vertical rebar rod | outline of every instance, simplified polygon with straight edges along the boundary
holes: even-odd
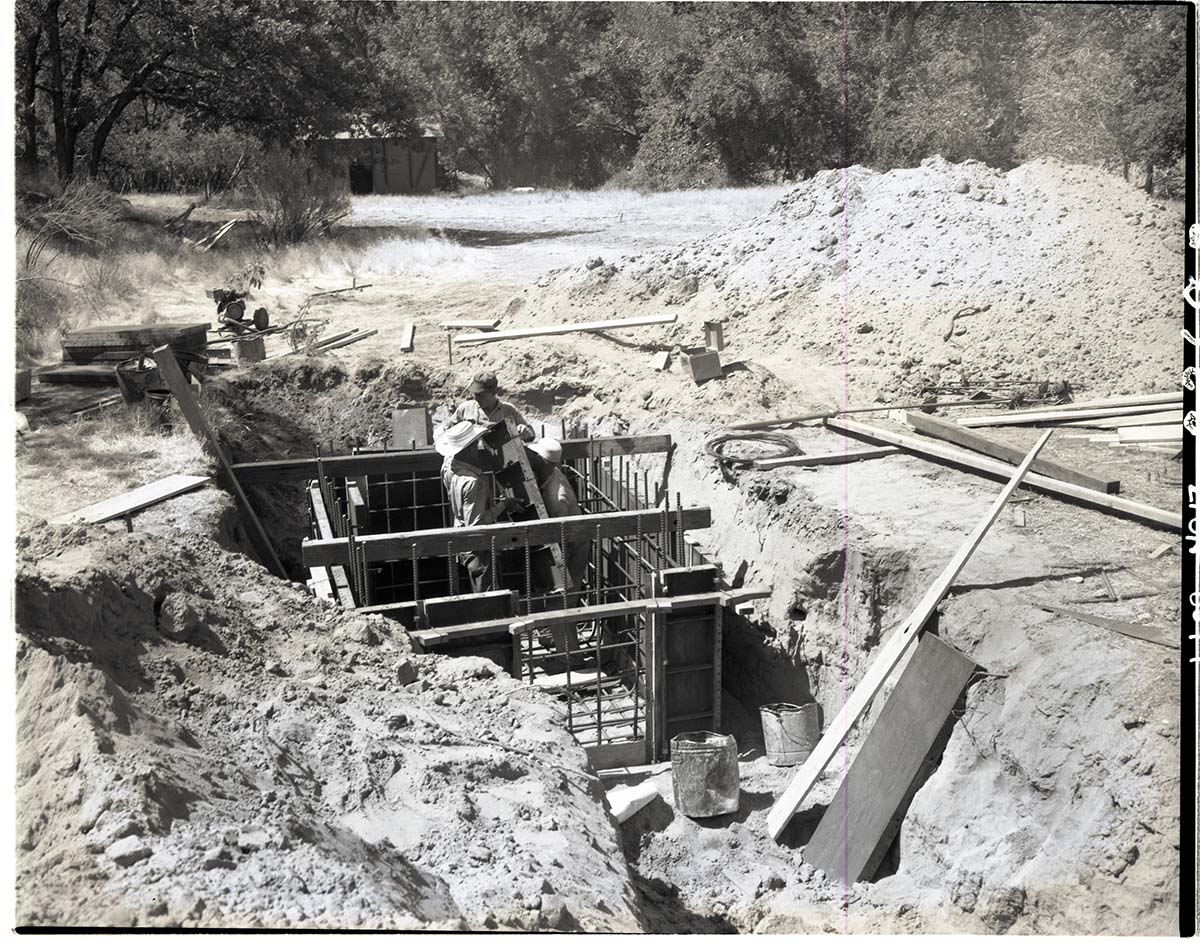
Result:
[[[492,536],[490,542],[490,575],[491,587],[494,589],[499,588],[499,582],[497,565],[496,538]]]
[[[685,565],[683,558],[683,551],[684,547],[683,540],[684,531],[683,524],[683,514],[681,494],[677,491],[676,498],[676,563],[681,566]]]
[[[458,571],[452,548],[452,541],[447,541],[447,572],[450,591],[450,595],[458,595]]]
[[[602,592],[601,587],[602,546],[601,539],[601,529],[598,523],[595,530],[594,547],[593,582],[594,600],[593,604],[598,605],[601,603]]]
[[[531,575],[531,553],[529,541],[529,532],[527,527],[523,529],[524,545],[524,583],[526,614],[531,613],[531,598],[532,594]]]
[[[411,477],[412,485],[412,528],[414,531],[418,529],[417,514],[416,508],[419,502],[417,492],[417,476],[414,471]]]
[[[419,579],[419,559],[417,551],[417,545],[414,541],[411,545],[412,563],[413,597],[413,602],[419,602],[420,598]]]
[[[602,622],[598,618],[594,634],[595,649],[596,683],[596,725],[597,745],[601,744],[603,736],[601,685],[601,652]]]
[[[567,562],[567,545],[565,523],[560,523],[560,553],[563,560],[561,575],[561,581],[562,607],[564,611],[569,607],[568,602],[568,582],[569,576]],[[567,632],[568,636],[571,632]]]

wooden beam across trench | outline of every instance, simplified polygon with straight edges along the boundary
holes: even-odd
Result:
[[[414,450],[370,452],[348,455],[324,457],[321,462],[326,476],[338,478],[420,472],[438,473],[444,459],[433,448],[419,448]],[[671,448],[671,437],[667,435],[642,435],[569,439],[563,442],[563,461],[594,457],[598,448],[605,456],[665,453]],[[239,463],[232,466],[242,484],[276,483],[291,480],[307,481],[317,476],[317,458],[294,458]]]
[[[659,532],[664,526],[669,534],[679,529],[701,529],[711,526],[711,510],[707,507],[694,507],[671,512],[647,510],[582,515],[472,527],[444,528],[398,533],[370,534],[356,538],[356,546],[362,547],[367,562],[401,560],[466,552],[489,552],[494,544],[496,552],[522,547],[557,543],[564,539],[568,542],[590,541],[598,536],[603,539]],[[301,545],[305,567],[346,565],[349,560],[347,539],[316,540],[308,539]]]

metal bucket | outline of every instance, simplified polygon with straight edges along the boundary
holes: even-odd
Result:
[[[768,762],[776,766],[794,766],[806,760],[819,740],[820,734],[818,707],[816,703],[800,705],[785,703],[775,703],[762,706],[760,713]]]
[[[688,817],[701,818],[736,812],[739,806],[740,786],[737,746],[734,737],[707,731],[682,733],[671,739],[671,758],[675,809]]]

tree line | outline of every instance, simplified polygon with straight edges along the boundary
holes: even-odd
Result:
[[[310,3],[305,0],[16,0],[17,154],[26,167],[52,166],[59,177],[111,175],[161,166],[162,186],[195,186],[189,175],[220,176],[235,162],[265,145],[288,146],[345,131],[404,138],[435,127],[446,175],[479,174],[498,187],[518,182],[587,187],[616,182],[657,189],[803,178],[823,168],[859,163],[881,168],[911,165],[934,153],[1006,167],[1040,156],[1140,172],[1148,189],[1185,156],[1186,9],[1169,5],[894,3],[810,4],[706,3]]]

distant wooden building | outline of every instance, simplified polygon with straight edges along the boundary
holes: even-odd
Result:
[[[320,142],[318,149],[322,159],[339,163],[345,166],[351,194],[402,194],[434,192],[438,184],[437,137],[428,134],[418,139],[338,137]]]

